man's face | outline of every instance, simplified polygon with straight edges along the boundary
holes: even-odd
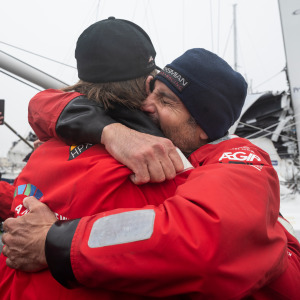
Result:
[[[158,80],[156,80],[153,92],[149,94],[144,103],[142,109],[149,114],[149,115],[161,129],[167,138],[169,138],[184,154],[189,154],[199,148],[203,143],[201,140],[200,136],[203,131],[196,123],[180,100],[166,85]]]

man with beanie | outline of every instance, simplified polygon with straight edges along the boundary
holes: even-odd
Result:
[[[35,223],[45,225],[47,234],[45,248],[48,265],[55,279],[66,287],[79,286],[103,288],[117,292],[123,292],[150,297],[164,297],[184,294],[191,299],[240,299],[248,297],[255,299],[297,299],[299,295],[300,273],[300,254],[299,243],[283,226],[286,222],[279,214],[279,185],[277,175],[267,154],[247,140],[226,134],[229,128],[237,119],[244,102],[247,86],[243,78],[218,56],[203,49],[191,49],[171,63],[152,80],[147,77],[146,88],[149,94],[142,108],[159,124],[165,135],[173,140],[189,158],[194,168],[185,182],[178,187],[173,195],[158,205],[147,205],[141,208],[122,208],[75,220],[54,222],[53,215],[47,207],[31,198],[25,199],[25,205],[31,212],[18,220],[29,217],[34,220],[39,215],[38,209],[43,212],[44,220]],[[8,233],[13,220],[9,219],[4,225]],[[13,258],[7,250],[6,256]],[[57,238],[63,236],[63,242]]]

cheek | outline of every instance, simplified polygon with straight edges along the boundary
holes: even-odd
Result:
[[[176,125],[179,119],[178,115],[177,115],[171,110],[165,107],[158,109],[158,115],[161,126],[171,126]]]

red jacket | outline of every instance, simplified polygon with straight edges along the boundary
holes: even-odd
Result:
[[[244,139],[236,138],[214,144],[210,144],[202,147],[191,156],[191,160],[196,169],[192,171],[186,182],[177,189],[174,195],[157,207],[147,206],[137,212],[152,211],[155,215],[152,235],[146,239],[126,243],[114,244],[105,232],[107,222],[114,227],[114,236],[123,235],[122,229],[115,226],[119,220],[124,223],[122,213],[134,211],[130,209],[124,209],[82,218],[76,228],[71,247],[71,261],[73,272],[78,282],[89,287],[104,286],[110,289],[159,297],[190,292],[190,299],[239,299],[251,295],[253,299],[300,299],[300,251],[299,242],[278,222],[279,204],[279,188],[277,176],[266,153]],[[95,235],[94,231],[101,237],[100,241],[94,243]],[[106,221],[108,216],[114,217]]]
[[[12,202],[14,189],[13,185],[10,184],[4,181],[0,181],[0,221],[3,220],[4,220],[10,216],[11,212],[10,210]]]
[[[76,281],[87,286],[95,286],[120,291],[132,292],[136,294],[160,296],[191,292],[189,299],[239,299],[250,294],[255,299],[298,299],[300,282],[299,243],[277,220],[279,208],[279,187],[276,174],[271,165],[268,155],[244,139],[234,139],[204,146],[192,155],[190,159],[196,168],[185,183],[178,188],[175,194],[158,207],[147,206],[142,209],[141,216],[145,215],[144,227],[152,222],[146,222],[154,212],[155,220],[150,238],[118,244],[114,244],[110,236],[100,232],[94,234],[92,228],[97,229],[97,224],[104,225],[110,222],[117,223],[118,219],[124,221],[124,214],[118,213],[136,210],[128,209],[107,212],[82,218],[79,223],[74,221],[64,223],[75,227],[75,233],[71,238],[71,268]],[[31,115],[41,110],[38,102],[46,95],[46,102],[41,105],[58,105],[49,101],[52,95],[58,95],[62,92],[50,90],[39,94],[31,102]],[[55,125],[61,110],[55,116],[44,115],[44,124],[48,125],[43,129],[46,136],[55,130]],[[97,243],[97,236],[106,237],[106,244]],[[51,230],[54,234],[62,228],[53,226]],[[118,234],[116,226],[114,232],[117,241],[121,241]],[[129,232],[133,231],[132,224],[121,228],[128,228]],[[50,268],[55,269],[55,260],[50,263]],[[73,98],[69,95],[64,105]],[[38,124],[38,119],[34,119],[33,125]],[[59,96],[53,100],[59,101]],[[110,214],[114,217],[107,219]],[[137,212],[136,219],[140,216]]]
[[[35,195],[50,206],[58,215],[59,219],[70,218],[81,218],[72,241],[71,262],[76,281],[88,287],[98,287],[115,292],[82,288],[71,290],[65,289],[52,278],[49,271],[34,273],[17,272],[5,266],[5,258],[0,256],[0,294],[5,299],[53,299],[96,297],[107,299],[135,299],[131,294],[164,297],[175,294],[190,293],[190,299],[239,299],[250,294],[255,299],[278,299],[298,299],[300,286],[299,269],[299,244],[278,221],[279,203],[279,193],[277,177],[267,154],[244,139],[236,138],[201,147],[192,155],[191,160],[196,169],[192,171],[187,180],[176,190],[175,195],[158,205],[175,190],[175,182],[171,181],[155,186],[156,192],[146,186],[137,187],[128,180],[129,171],[110,157],[101,146],[73,149],[73,153],[81,153],[74,160],[68,146],[56,140],[52,140],[43,145],[34,153],[18,179],[14,205],[17,216],[25,211],[21,204],[24,195]],[[116,207],[120,209],[93,214]],[[48,172],[39,172],[41,164]],[[32,182],[31,186],[21,187],[27,182]],[[103,195],[98,192],[103,190],[107,192]],[[132,214],[127,219],[125,212]],[[129,294],[120,296],[121,291]],[[287,239],[290,246],[286,250]],[[108,193],[111,200],[105,199]],[[129,207],[142,207],[135,210]],[[151,202],[156,205],[144,205]]]
[[[66,93],[60,90],[49,89],[41,92],[37,94],[30,100],[28,112],[28,119],[29,123],[37,136],[41,141],[46,141],[53,137],[58,137],[56,131],[56,124],[59,117],[61,113],[68,103],[73,99],[81,95],[80,93]]]
[[[131,171],[119,163],[108,154],[103,146],[88,144],[71,147],[56,139],[52,139],[39,147],[33,154],[15,183],[16,187],[12,209],[15,213],[15,217],[23,215],[26,211],[22,203],[25,196],[35,196],[50,207],[59,220],[75,219],[97,214],[112,209],[133,208],[142,207],[149,204],[158,205],[173,194],[177,186],[183,182],[187,176],[188,172],[184,172],[171,181],[167,181],[161,184],[153,184],[141,186],[134,185],[129,178]],[[118,292],[105,292],[106,287],[96,290],[82,287],[75,290],[66,289],[53,278],[49,270],[36,273],[25,273],[8,268],[5,264],[5,257],[0,255],[0,299],[25,299],[128,299],[136,299],[131,295],[124,295]]]

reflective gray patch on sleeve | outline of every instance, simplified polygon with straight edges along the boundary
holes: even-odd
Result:
[[[130,211],[118,214],[108,216],[98,219],[94,224],[91,231],[88,243],[89,248],[94,248],[115,245],[127,243],[149,239],[153,233],[155,214],[154,210],[148,209],[150,210],[142,210]]]

